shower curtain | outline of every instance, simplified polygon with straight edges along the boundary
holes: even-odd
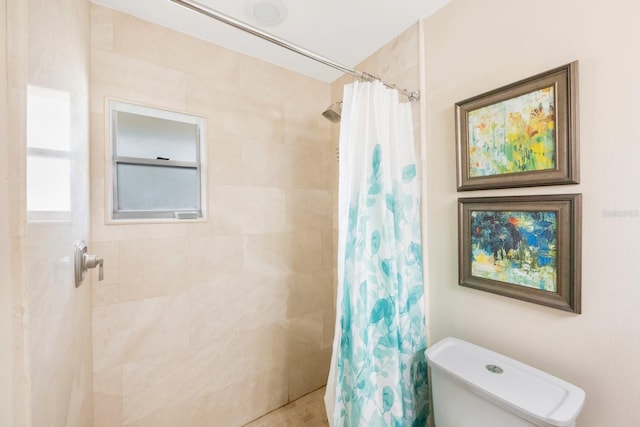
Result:
[[[424,356],[426,345],[420,224],[419,187],[415,159],[411,107],[409,103],[400,103],[398,91],[386,88],[380,81],[354,83],[346,86],[344,92],[340,140],[338,267],[338,282],[336,326],[331,366],[325,399],[329,421],[333,427],[425,426],[429,410],[428,401],[427,367]]]

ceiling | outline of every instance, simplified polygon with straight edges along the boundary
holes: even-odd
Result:
[[[196,0],[201,4],[239,20],[347,67],[352,68],[383,46],[420,19],[428,16],[450,0],[402,0],[393,2],[389,0]],[[94,2],[211,42],[326,82],[331,82],[341,76],[341,72],[208,17],[186,9],[167,0],[91,0]],[[268,13],[272,10],[264,8],[272,4],[286,6],[286,17],[282,23],[275,25],[263,25],[251,12],[253,7],[261,8]]]

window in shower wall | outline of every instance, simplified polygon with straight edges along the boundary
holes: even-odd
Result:
[[[204,168],[202,162],[204,147],[204,119],[198,116],[152,108],[118,101],[109,101],[110,114],[112,173],[112,219],[195,219],[203,217],[203,185]]]
[[[71,213],[71,172],[73,168],[73,153],[71,145],[71,97],[69,93],[48,88],[29,85],[27,91],[27,203],[28,219],[32,221],[69,220]]]

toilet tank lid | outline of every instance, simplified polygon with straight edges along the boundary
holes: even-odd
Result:
[[[438,342],[426,351],[426,356],[431,367],[445,372],[466,385],[474,392],[480,394],[504,408],[516,413],[520,413],[526,417],[545,422],[553,426],[568,426],[572,424],[582,409],[585,397],[584,391],[574,385],[525,364],[489,350],[456,338],[450,337]],[[493,366],[500,367],[496,370]]]

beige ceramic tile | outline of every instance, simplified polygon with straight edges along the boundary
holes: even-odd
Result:
[[[328,377],[331,353],[331,347],[295,360],[290,364],[289,391],[289,395],[290,399],[296,399],[304,395],[325,385]]]
[[[185,92],[186,86],[185,73],[177,70],[164,67],[140,60],[128,58],[112,53],[94,49],[91,53],[92,69],[92,87],[91,112],[100,113],[105,111],[105,98],[110,97],[153,106],[184,111],[186,107],[186,99]]]
[[[166,222],[129,222],[123,221],[122,223],[114,222],[105,226],[105,233],[112,236],[110,240],[153,240],[182,238],[187,236],[189,223],[185,222],[178,222],[170,220]]]
[[[273,371],[269,371],[252,377],[252,382],[249,397],[250,404],[247,409],[247,415],[246,419],[254,419],[282,406],[288,402],[288,372]]]
[[[407,81],[401,80],[393,80],[398,76],[405,73],[409,70],[415,74],[419,68],[418,29],[417,23],[409,28],[382,48],[377,53],[377,70],[378,76],[385,80],[391,81],[399,86]],[[406,87],[406,89],[417,90],[417,87]],[[408,83],[418,84],[417,78],[414,82],[406,82]]]
[[[328,178],[328,182],[327,187],[330,191],[337,191],[338,187],[339,169],[339,159],[340,155],[338,145],[337,143],[333,144],[323,152],[323,164],[326,169],[326,173]]]
[[[245,339],[241,334],[235,334],[225,339],[194,348],[181,356],[161,356],[127,364],[123,367],[123,390],[124,394],[123,411],[125,423],[132,422],[149,416],[171,405],[199,399],[233,384],[243,381],[247,377]]]
[[[295,96],[296,92],[291,92],[292,88],[289,84],[292,80],[292,76],[300,76],[288,70],[251,57],[244,57],[240,68],[236,72],[235,76],[228,80],[229,83],[238,89],[239,93],[247,100],[249,105],[260,105],[266,102],[275,105],[283,105],[286,98],[291,96]]]
[[[322,244],[322,270],[331,270],[336,267],[337,257],[337,230],[330,229],[332,230],[326,231],[321,234]]]
[[[32,222],[27,225],[27,245],[30,249],[30,255],[27,259],[26,266],[29,273],[28,277],[27,290],[31,293],[36,310],[35,315],[39,319],[41,310],[50,310],[56,305],[49,302],[48,298],[53,298],[56,303],[68,304],[72,302],[73,294],[72,289],[65,287],[63,292],[48,294],[50,289],[55,289],[55,283],[59,281],[66,281],[72,278],[73,266],[66,247],[62,247],[56,242],[65,241],[72,241],[72,230],[69,223]],[[53,313],[58,317],[64,313]],[[46,323],[46,315],[42,320]]]
[[[212,88],[230,90],[236,93],[238,99],[242,100],[242,93],[238,94],[238,86],[230,83],[236,81],[238,74],[238,70],[247,65],[247,61],[252,59],[230,50],[184,34],[174,32],[163,27],[122,14],[117,14],[116,21],[117,30],[116,45],[116,52],[134,58],[143,58],[149,62],[158,64],[169,68],[186,70],[194,78],[207,78],[206,84],[198,84],[197,88],[190,90],[191,93]],[[260,83],[250,80],[256,86]],[[157,45],[162,45],[162,49],[158,49]]]
[[[332,226],[331,196],[331,192],[327,190],[299,189],[294,189],[287,192],[287,223],[289,230],[330,230]]]
[[[206,423],[205,425],[209,427],[222,426],[240,426],[257,417],[253,412],[253,397],[254,383],[249,379],[242,381],[223,388],[207,396]],[[244,396],[240,400],[238,396]]]
[[[337,187],[334,187],[334,189],[332,192],[332,220],[333,230],[337,233],[339,225],[338,208],[339,210],[339,193]]]
[[[105,285],[95,280],[91,287],[92,289],[92,306],[95,307],[108,305],[115,304],[121,302],[120,293],[120,286],[117,284],[113,284]]]
[[[286,145],[277,143],[269,143],[259,139],[248,139],[243,146],[243,184],[249,186],[270,186],[282,188],[289,188],[294,187],[294,179],[293,172],[295,159],[290,145]]]
[[[323,117],[321,113],[330,105],[326,102],[328,89],[325,86],[324,90],[318,91],[308,90],[302,89],[300,93],[308,94],[303,98],[298,97],[285,103],[285,142],[289,144],[297,144],[310,145],[318,147],[327,147],[331,142],[327,137],[331,123]]]
[[[209,186],[212,188],[217,185],[242,185],[242,179],[244,166],[242,162],[243,144],[243,138],[232,134],[226,134],[221,132],[212,126],[208,128],[207,151],[207,157],[209,166],[207,172]]]
[[[290,233],[270,233],[266,234],[254,234],[244,236],[243,261],[243,270],[248,273],[274,275],[291,274],[293,266],[293,254],[292,239]]]
[[[197,77],[204,77],[208,79],[207,85],[200,84],[193,92],[211,87],[230,87],[229,81],[237,77],[238,71],[247,61],[246,57],[232,51],[163,27],[116,11],[114,15],[114,52],[120,55],[141,60],[172,69],[181,69]]]
[[[284,405],[288,400],[288,373],[287,350],[287,332],[283,323],[266,326],[247,332],[247,368],[250,372],[251,388],[246,396],[251,403],[250,408],[251,416],[256,417]]]
[[[324,403],[324,397],[325,389],[321,388],[306,395],[244,426],[245,427],[298,427],[302,426],[309,427],[328,427],[328,423]]]
[[[191,347],[217,341],[236,334],[239,328],[245,326],[240,321],[240,313],[236,307],[240,305],[238,301],[244,301],[243,282],[240,275],[232,274],[221,274],[207,283],[193,288],[189,295],[188,319],[189,323],[189,341]]]
[[[287,318],[293,318],[326,309],[333,306],[333,275],[331,270],[322,270],[322,271],[306,273],[298,273],[292,277],[289,297],[287,301]]]
[[[216,78],[216,72],[204,77],[190,72],[186,74],[186,91],[187,109],[195,114],[203,115],[206,119],[206,123],[209,133],[215,132],[218,134],[233,135],[237,135],[238,130],[232,128],[230,133],[224,130],[223,113],[230,107],[236,109],[240,109],[245,101],[234,86],[228,84],[228,81]],[[229,63],[237,65],[231,65],[232,68],[239,67],[239,61],[230,59]]]
[[[107,368],[99,371],[94,371],[93,376],[93,388],[95,392],[111,395],[120,396],[122,395],[122,366],[116,366],[111,368]]]
[[[150,297],[166,295],[172,293],[178,293],[189,287],[190,283],[198,277],[203,263],[197,252],[203,247],[197,239],[194,243],[190,239],[178,238],[118,241],[118,252],[119,281],[123,298],[128,293],[137,294],[141,297]],[[142,289],[138,291],[126,289],[130,284],[144,282],[143,286],[146,290]],[[212,241],[207,249],[215,249],[217,241]]]
[[[243,281],[247,289],[243,297],[238,300],[234,303],[235,310],[240,320],[242,327],[246,329],[253,329],[260,328],[266,325],[277,324],[286,320],[286,308],[290,284],[290,275],[286,274],[276,275],[246,272],[243,276]]]
[[[208,237],[194,237],[185,240],[186,246],[183,252],[184,258],[177,269],[180,271],[188,270],[181,281],[186,289],[191,282],[200,283],[205,283],[215,280],[221,275],[233,275],[238,276],[242,274],[243,256],[243,240],[241,236],[237,235],[216,235]]]
[[[287,322],[288,342],[288,358],[290,362],[311,355],[320,351],[322,346],[322,337],[323,319],[321,310],[316,312],[289,319]]]
[[[325,110],[319,111],[319,108],[328,106],[326,103],[330,97],[331,87],[323,82],[318,80],[310,79],[303,75],[291,72],[286,70],[286,85],[289,89],[284,94],[285,103],[288,107],[299,110],[301,114],[308,115],[307,119],[304,119],[305,125],[310,124],[306,121],[321,118],[320,113]],[[327,123],[323,118],[319,123]],[[300,96],[303,92],[306,96]],[[288,108],[287,112],[292,112]]]
[[[93,243],[101,241],[109,241],[114,240],[114,237],[105,226],[105,179],[101,177],[95,177],[91,176],[90,181],[91,188],[90,193],[90,207],[91,229],[91,239]]]
[[[328,189],[329,178],[327,175],[327,169],[324,159],[327,157],[324,155],[326,151],[323,147],[296,145],[291,145],[292,156],[291,187],[298,188]]]
[[[90,139],[90,163],[91,177],[94,179],[98,178],[105,179],[106,175],[105,166],[105,160],[107,157],[107,152],[105,147],[106,139],[108,138],[105,127],[105,117],[103,114],[93,113],[90,116]]]
[[[246,66],[246,57],[238,52],[231,50],[196,39],[191,38],[188,42],[193,42],[191,49],[184,49],[184,45],[188,43],[186,36],[178,35],[178,37],[171,37],[167,42],[167,47],[163,60],[174,68],[185,69],[183,61],[191,61],[191,66],[186,69],[190,77],[198,77],[207,79],[206,85],[198,84],[195,88],[189,89],[189,95],[193,94],[199,90],[214,88],[221,90],[241,102],[245,95],[236,84],[237,80],[238,70]]]
[[[93,427],[119,427],[123,426],[122,409],[122,397],[97,392],[93,392]]]
[[[151,258],[154,247],[155,240],[129,240],[127,241],[121,241],[117,242],[118,249],[117,250],[119,271],[119,275],[125,283],[135,283],[145,281],[145,272],[146,268],[142,260],[147,260]]]
[[[187,322],[187,300],[183,297],[164,297],[93,308],[93,348],[94,370],[98,371],[107,368],[157,355],[168,354],[184,351],[188,345]]]
[[[104,369],[93,374],[93,385],[94,389],[93,398],[93,426],[116,427],[122,426],[122,366],[117,367]]]
[[[234,97],[225,103],[225,108],[219,110],[219,117],[222,121],[218,124],[223,132],[271,144],[279,144],[284,143],[284,130],[285,126],[284,107],[279,103],[272,102],[274,101],[266,97],[259,97],[254,92],[242,97],[235,92],[229,95]]]
[[[231,232],[247,234],[281,232],[286,230],[286,201],[285,192],[277,188],[226,186],[216,186],[211,190],[209,204],[210,217],[220,232]]]
[[[144,243],[143,252],[134,259],[142,262],[132,263],[128,260],[127,269],[130,273],[134,269],[143,269],[143,292],[136,291],[134,295],[144,297],[151,297],[169,295],[182,293],[190,287],[196,275],[199,271],[190,267],[191,243],[188,239],[179,238],[175,239],[146,240],[138,242]],[[121,277],[121,295],[123,299],[126,291],[124,284],[125,277]],[[123,246],[126,242],[120,242],[119,247]]]
[[[26,126],[24,125],[26,118],[26,114],[20,114],[14,111],[10,110],[8,115],[9,121],[15,120],[17,123],[22,125],[9,126],[8,133],[8,141],[19,141],[22,143],[8,144],[8,164],[9,184],[15,188],[26,189],[26,154],[23,149],[26,143]],[[9,191],[8,196],[8,206],[14,207],[9,215],[10,227],[14,237],[26,238],[26,214],[27,210],[26,201],[26,191]],[[14,106],[13,110],[24,112],[26,111],[26,90],[9,87],[7,105]],[[23,73],[15,73],[20,75]]]
[[[198,398],[174,405],[171,405],[161,409],[149,416],[122,425],[126,427],[196,427],[205,426],[206,403],[207,404],[206,398]]]
[[[163,46],[168,34],[173,33],[169,29],[115,10],[112,17],[113,37],[113,52],[120,56],[163,66],[160,60],[163,49],[158,47]]]
[[[322,233],[314,231],[297,231],[292,234],[293,260],[293,265],[296,272],[307,272],[322,270],[323,252],[323,244]]]
[[[113,9],[108,8],[93,4],[91,6],[91,47],[95,49],[112,50],[113,48]]]
[[[247,348],[251,350],[247,355],[247,369],[251,370],[255,376],[272,373],[282,376],[287,377],[287,355],[288,337],[289,333],[284,322],[266,325],[246,332]]]

